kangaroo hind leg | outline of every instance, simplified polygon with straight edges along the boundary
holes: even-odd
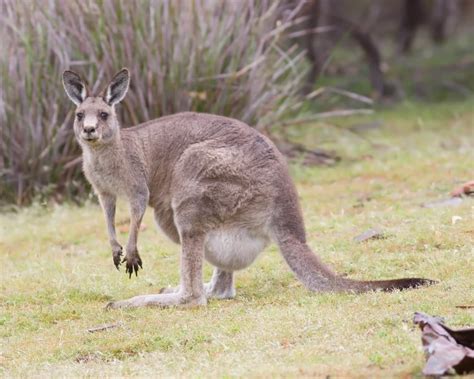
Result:
[[[211,279],[209,283],[204,284],[204,290],[207,298],[225,299],[229,299],[234,298],[236,294],[233,277],[233,272],[225,271],[218,268],[215,268]],[[179,292],[180,286],[175,287],[165,287],[160,290],[160,294],[166,294]]]
[[[219,268],[215,268],[210,282],[206,283],[204,286],[207,298],[228,299],[234,298],[236,294],[234,283],[234,273],[231,271],[225,271]]]
[[[188,306],[205,305],[207,301],[202,282],[202,264],[204,253],[204,235],[198,234],[187,232],[181,232],[182,242],[181,265],[181,280],[178,292],[137,296],[131,299],[108,303],[107,308],[125,308],[151,306],[157,306],[161,307],[172,306]]]

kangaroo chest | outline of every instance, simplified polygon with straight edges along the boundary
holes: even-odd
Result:
[[[124,180],[124,172],[125,168],[123,164],[117,160],[99,156],[97,157],[92,157],[85,155],[84,158],[84,172],[87,178],[94,188],[99,192],[104,192],[117,195],[123,194],[125,185]]]

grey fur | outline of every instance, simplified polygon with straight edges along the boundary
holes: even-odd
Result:
[[[306,287],[313,291],[351,291],[360,292],[377,289],[387,290],[408,288],[433,283],[429,280],[414,278],[383,281],[355,281],[338,276],[322,263],[307,245],[303,220],[295,187],[289,175],[285,159],[269,139],[247,125],[237,120],[211,114],[181,113],[150,121],[133,127],[120,130],[114,107],[116,102],[106,98],[89,96],[78,103],[76,113],[83,117],[74,122],[74,131],[83,151],[84,173],[98,195],[106,217],[114,264],[118,267],[123,250],[116,238],[114,222],[116,196],[125,196],[130,203],[131,217],[129,238],[125,250],[126,271],[130,275],[137,272],[142,264],[137,248],[138,231],[147,205],[153,208],[157,224],[170,239],[182,245],[180,285],[174,289],[165,289],[161,294],[140,296],[109,304],[110,308],[143,306],[204,305],[208,297],[227,298],[235,296],[233,272],[249,266],[271,240],[276,242],[289,266]],[[109,86],[113,99],[123,99],[128,88],[128,70],[122,70]],[[207,286],[202,283],[202,265],[205,258],[216,267],[212,280]],[[77,80],[70,81],[71,74],[68,70],[63,76],[67,94],[77,102]],[[109,114],[105,121],[101,118],[104,113]]]

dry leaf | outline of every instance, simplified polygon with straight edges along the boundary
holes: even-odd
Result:
[[[430,316],[422,313],[416,312],[414,316],[414,323],[419,325],[422,332],[422,342],[427,362],[423,370],[423,375],[437,376],[455,373],[460,374],[466,374],[474,371],[474,328],[470,328],[455,330],[449,328],[443,324],[442,319]]]
[[[451,193],[452,198],[453,197],[460,197],[463,195],[473,195],[474,193],[474,180],[467,182],[453,190]]]
[[[354,241],[359,242],[363,242],[369,239],[381,239],[386,238],[386,237],[382,231],[378,229],[369,229],[363,233],[355,237],[354,236]]]

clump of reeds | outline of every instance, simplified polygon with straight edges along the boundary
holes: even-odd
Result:
[[[61,74],[64,69],[71,68],[82,73],[95,91],[122,66],[128,67],[132,75],[132,87],[120,111],[124,127],[167,114],[189,110],[226,115],[240,119],[258,128],[270,125],[275,121],[290,117],[298,110],[298,100],[295,95],[301,88],[304,72],[299,64],[303,55],[292,45],[284,42],[284,32],[295,22],[290,11],[283,17],[279,9],[279,2],[262,0],[227,1],[195,0],[129,0],[125,1],[107,0],[48,0],[37,2],[26,0],[4,0],[0,6],[0,39],[2,43],[0,63],[0,196],[3,202],[27,203],[36,197],[76,198],[84,193],[84,183],[80,170],[78,148],[72,137],[71,125],[73,108],[62,89]]]

